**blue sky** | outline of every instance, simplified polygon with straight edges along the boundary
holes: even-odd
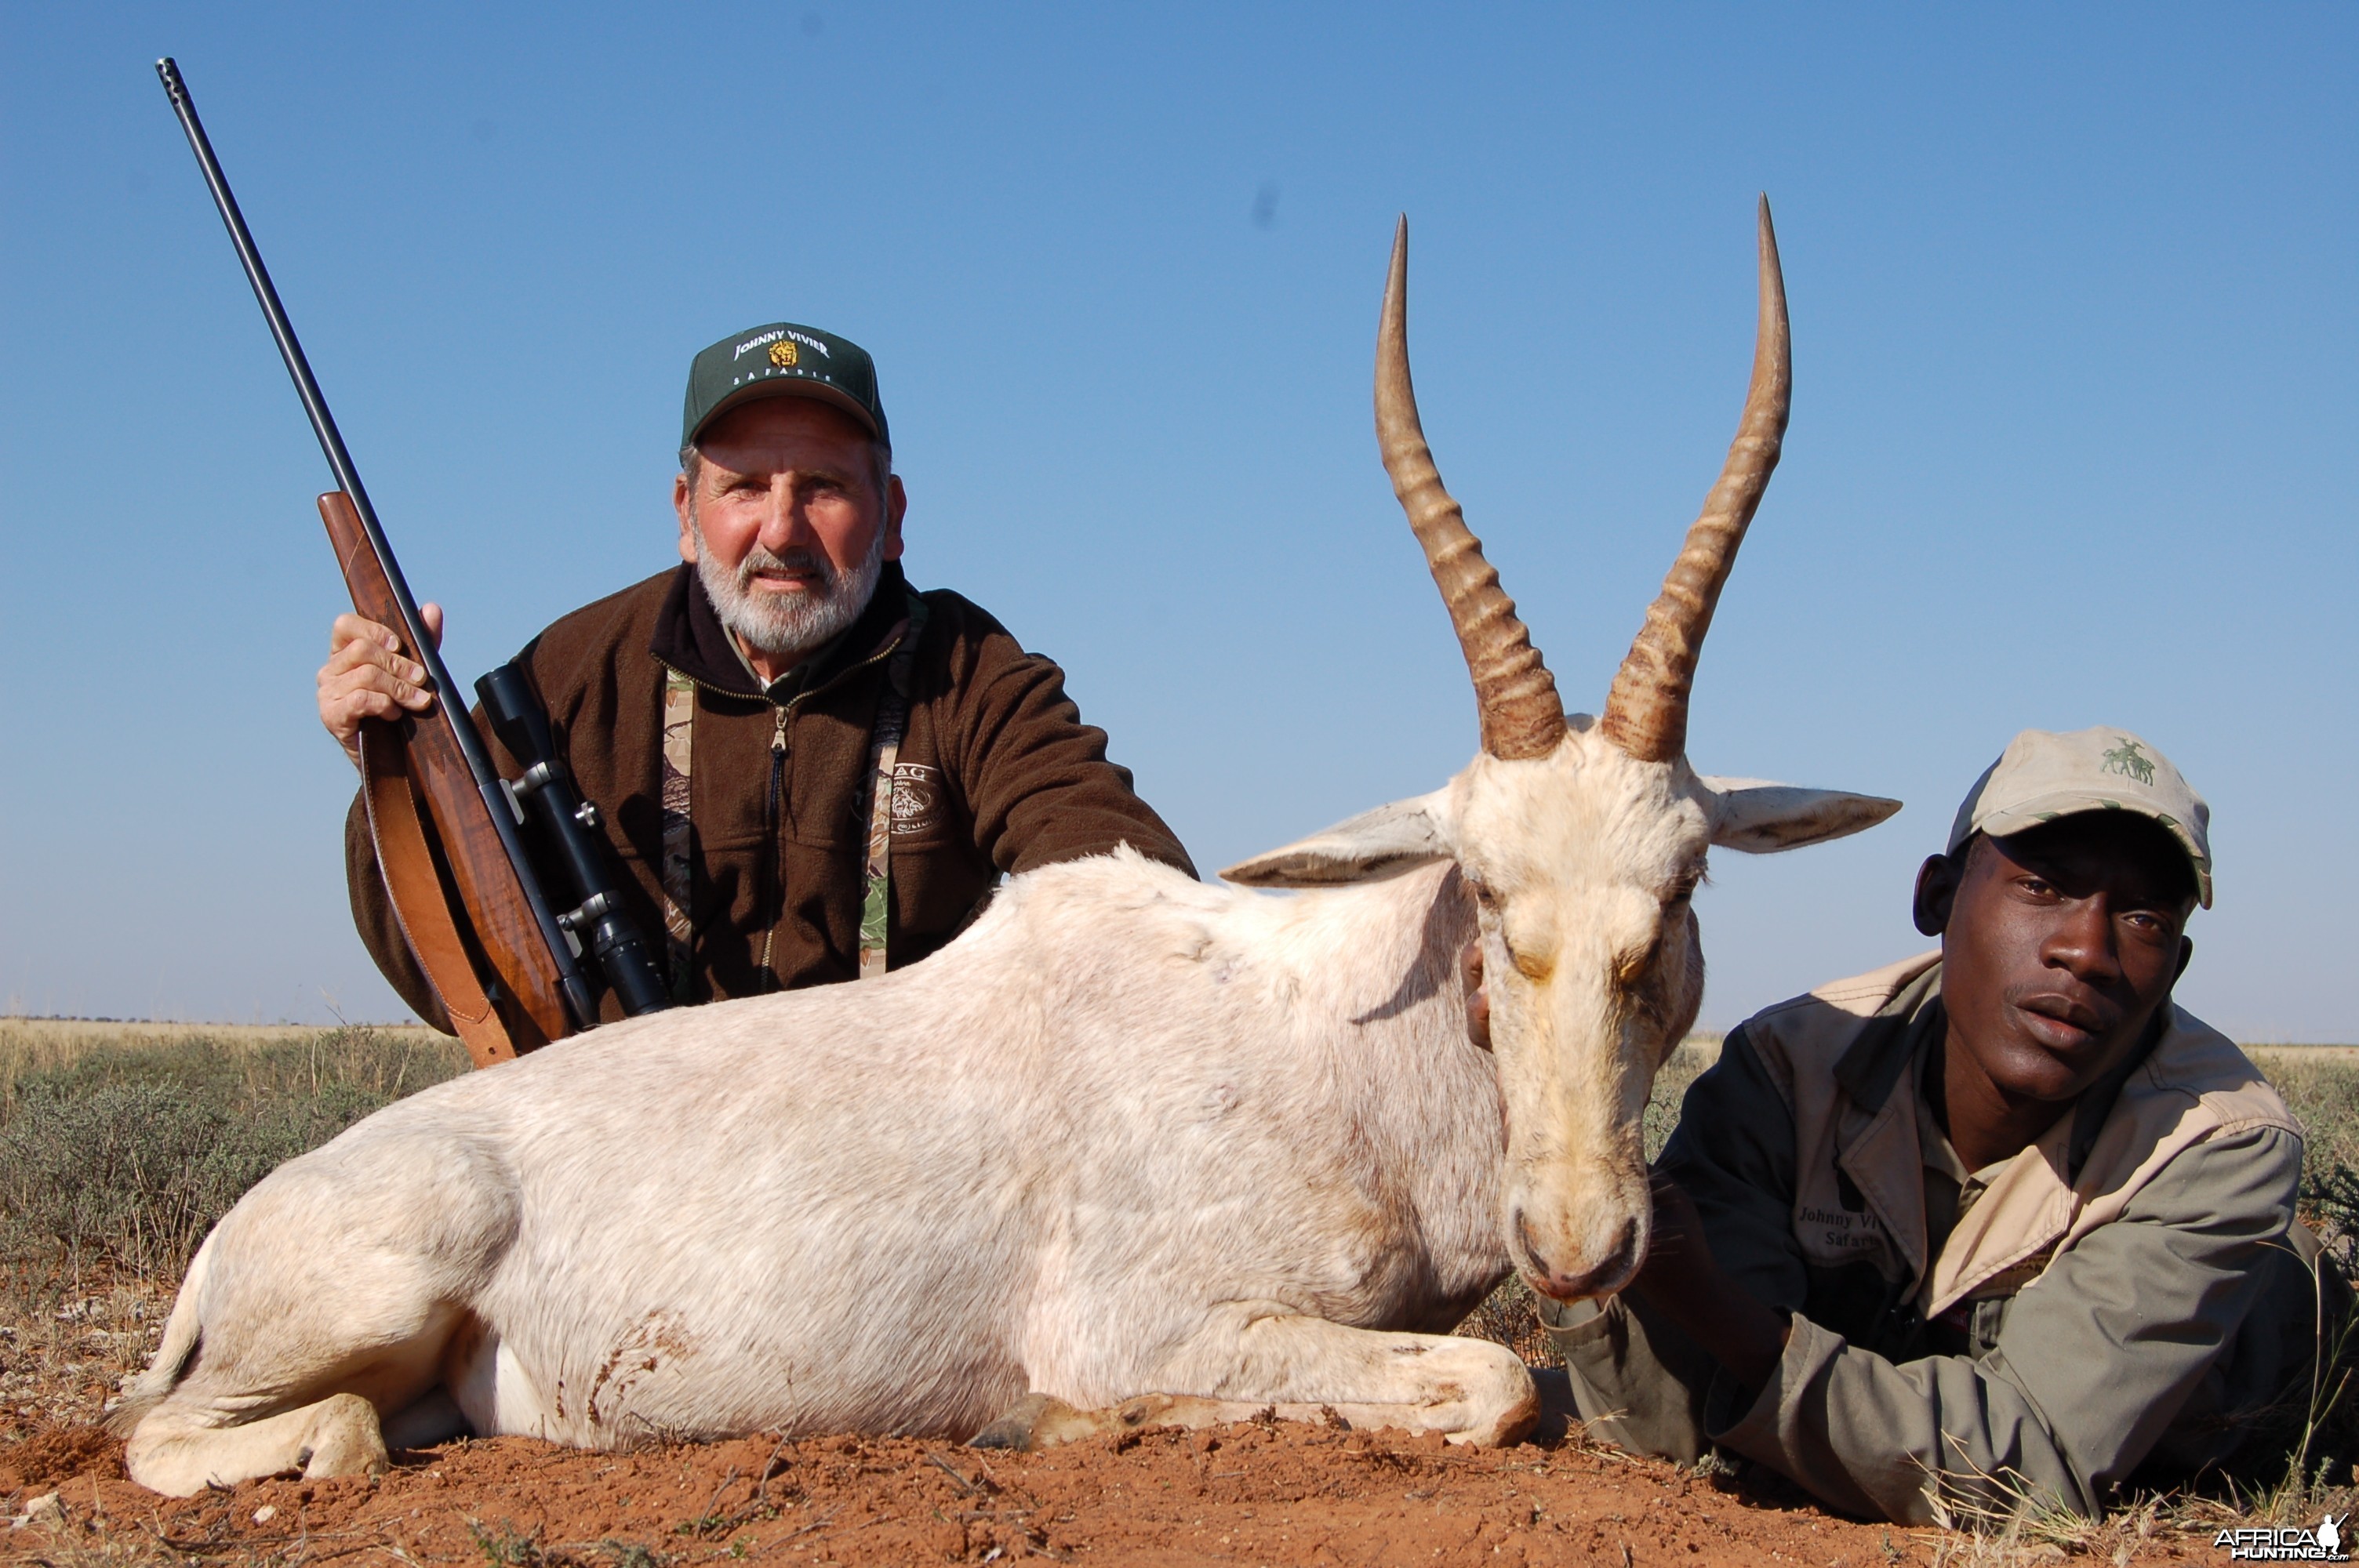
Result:
[[[1449,776],[1474,746],[1464,671],[1375,456],[1367,403],[1374,322],[1393,216],[1409,212],[1417,384],[1439,460],[1575,707],[1593,707],[1726,449],[1750,356],[1753,196],[1774,201],[1793,308],[1797,394],[1786,453],[1706,648],[1690,739],[1699,768],[1897,795],[1908,809],[1856,840],[1777,858],[1721,857],[1702,901],[1712,1023],[1915,949],[1907,887],[1973,777],[2019,727],[2128,726],[2169,753],[2213,804],[2220,890],[2181,1000],[2245,1038],[2359,1040],[2344,903],[2359,867],[2352,461],[2359,401],[2359,11],[2349,6],[1770,7],[55,6],[0,6],[0,1006],[41,1011],[262,1021],[398,1015],[348,926],[339,849],[351,773],[313,719],[311,680],[342,590],[310,504],[328,478],[150,68],[177,55],[413,583],[451,608],[451,665],[468,680],[566,610],[667,566],[679,387],[698,346],[780,316],[830,326],[875,352],[908,488],[911,576],[966,592],[1067,667],[1075,697],[1208,869]]]

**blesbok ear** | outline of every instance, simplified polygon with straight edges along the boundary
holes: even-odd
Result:
[[[1712,844],[1747,853],[1775,852],[1845,837],[1878,824],[1902,808],[1900,801],[1837,791],[1813,789],[1755,780],[1706,777],[1698,780],[1712,795]]]
[[[1396,802],[1350,818],[1321,832],[1230,867],[1220,873],[1223,880],[1241,885],[1271,888],[1310,888],[1348,885],[1384,880],[1455,855],[1445,791]]]

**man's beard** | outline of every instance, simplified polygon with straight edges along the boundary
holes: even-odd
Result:
[[[799,546],[777,556],[756,543],[734,572],[718,565],[698,523],[691,519],[698,548],[698,575],[723,626],[753,650],[780,657],[797,657],[812,652],[846,631],[868,606],[882,571],[886,531],[881,525],[865,559],[848,574],[839,572],[823,556]],[[754,587],[755,575],[765,570],[790,570],[812,574],[818,581],[798,592],[782,594]]]

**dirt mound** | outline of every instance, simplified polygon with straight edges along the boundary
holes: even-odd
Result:
[[[122,1442],[99,1427],[56,1427],[19,1443],[0,1446],[0,1487],[32,1494],[78,1476],[118,1478],[124,1476]]]
[[[907,1440],[758,1438],[596,1454],[511,1437],[401,1454],[393,1472],[375,1481],[268,1479],[183,1500],[162,1500],[123,1479],[119,1446],[93,1429],[55,1432],[0,1454],[32,1487],[57,1485],[63,1513],[0,1535],[0,1552],[63,1559],[64,1536],[113,1560],[309,1561],[380,1546],[408,1562],[626,1568],[748,1557],[796,1564],[1004,1563],[1030,1556],[1103,1564],[1753,1564],[1777,1561],[1875,1568],[1956,1553],[1957,1538],[1852,1521],[1676,1468],[1567,1444],[1473,1453],[1405,1434],[1248,1423],[1206,1432],[1160,1431],[1082,1443],[1038,1454],[984,1454],[940,1443]],[[2158,1538],[2136,1558],[2159,1562],[2187,1550]]]

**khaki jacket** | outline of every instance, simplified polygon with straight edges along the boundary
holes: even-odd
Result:
[[[1870,1260],[1885,1278],[1914,1287],[1908,1294],[1924,1318],[1938,1320],[1963,1303],[2013,1297],[2096,1227],[2120,1218],[2138,1194],[2179,1154],[2214,1137],[2264,1128],[2302,1135],[2279,1097],[2236,1045],[2174,1005],[2159,1040],[2086,1096],[2080,1114],[2062,1118],[2034,1145],[2010,1162],[1930,1260],[1917,1095],[1892,1092],[1922,1053],[1925,1029],[1938,1014],[1939,957],[1931,953],[1827,987],[1759,1014],[1744,1027],[1745,1039],[1793,1118],[1797,1153],[1793,1233],[1811,1266],[1838,1269]]]
[[[1997,1169],[1936,1253],[1929,1241],[1918,1065],[1945,1027],[1936,955],[1831,985],[1757,1015],[1727,1038],[1721,1061],[1692,1086],[1659,1166],[1695,1199],[1717,1262],[1758,1299],[1793,1316],[1786,1354],[1766,1388],[1744,1390],[1664,1324],[1623,1303],[1560,1334],[1584,1414],[1622,1412],[1607,1436],[1688,1458],[1712,1442],[1772,1466],[1840,1508],[1917,1523],[1959,1507],[2005,1510],[2028,1494],[2093,1515],[2141,1463],[2182,1468],[2220,1459],[2308,1354],[2315,1326],[2314,1285],[2289,1231],[2300,1162],[2300,1128],[2236,1046],[2174,1004],[2143,1046],[2037,1142]]]
[[[664,697],[670,671],[693,680],[690,883],[693,968],[689,999],[712,1000],[852,979],[857,974],[872,729],[909,592],[897,563],[887,565],[867,612],[811,665],[764,688],[739,659],[690,567],[680,566],[562,618],[533,641],[522,655],[583,796],[599,806],[630,909],[653,954],[667,951],[662,905]],[[919,961],[952,939],[1002,876],[1126,846],[1195,875],[1177,838],[1133,791],[1130,773],[1106,760],[1104,732],[1082,723],[1053,661],[1024,651],[994,618],[959,594],[932,589],[913,668],[908,719],[896,770],[887,952],[893,968]],[[447,1029],[447,1017],[399,934],[356,799],[347,825],[347,879],[357,927],[380,969],[422,1020]],[[521,771],[478,719],[496,765],[510,779]]]

